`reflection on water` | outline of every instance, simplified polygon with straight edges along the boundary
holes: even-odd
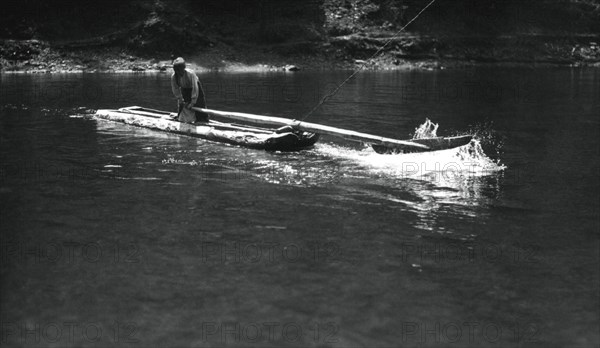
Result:
[[[397,204],[404,212],[413,213],[418,217],[415,223],[416,228],[433,232],[452,233],[454,229],[450,226],[432,225],[440,208],[466,219],[475,219],[481,212],[474,208],[485,203],[499,194],[499,176],[506,167],[486,156],[477,139],[465,146],[449,150],[412,154],[379,155],[366,145],[362,150],[329,143],[319,143],[311,150],[294,153],[268,153],[208,142],[200,139],[185,139],[184,142],[203,144],[194,151],[185,151],[168,156],[155,164],[165,168],[158,171],[167,174],[185,167],[194,172],[194,176],[203,180],[260,180],[271,184],[307,187],[317,187],[339,185],[352,185],[354,191],[366,195],[382,204]],[[98,132],[108,134],[123,132],[128,146],[135,146],[134,140],[139,137],[143,143],[153,139],[179,139],[179,136],[98,120]],[[156,150],[155,146],[140,148],[151,153]],[[360,189],[364,186],[371,187],[373,182],[377,182],[378,188]],[[144,180],[160,180],[152,175]],[[420,127],[426,127],[427,122]],[[206,151],[216,152],[211,154]]]
[[[136,324],[138,346],[415,346],[527,347],[535,344],[549,346],[597,346],[600,339],[590,328],[597,327],[598,289],[598,117],[599,74],[597,70],[554,70],[488,69],[464,71],[361,73],[308,121],[406,140],[427,118],[438,124],[439,136],[476,132],[479,140],[458,149],[421,154],[385,155],[325,136],[313,149],[296,153],[273,153],[243,148],[94,119],[90,114],[96,108],[116,108],[135,104],[160,109],[174,108],[167,74],[129,75],[90,74],[62,76],[0,75],[0,190],[2,209],[1,322],[39,324],[72,322],[97,323],[107,333],[111,322]],[[210,108],[284,116],[304,115],[346,72],[293,74],[202,74]],[[250,323],[300,324],[305,334],[317,326],[333,336],[333,342],[310,334],[291,342],[279,333],[274,340],[249,341],[245,336],[202,336],[203,324]],[[17,252],[66,243],[78,244],[75,262],[49,262],[37,253]],[[440,329],[438,342],[432,342],[428,330],[437,326],[463,329],[458,343]],[[104,253],[95,264],[81,258],[83,245],[100,245]],[[476,328],[499,327],[503,333],[493,341]],[[299,249],[305,252],[292,262],[284,257]],[[79,338],[72,346],[99,346]],[[67,346],[67,342],[43,342],[38,346]],[[463,323],[478,324],[471,337]],[[8,346],[26,346],[11,336]],[[269,259],[267,246],[275,247],[276,257]],[[222,247],[206,255],[206,245]],[[407,328],[418,334],[403,336]],[[239,252],[255,251],[251,258]],[[265,246],[259,259],[257,246]]]

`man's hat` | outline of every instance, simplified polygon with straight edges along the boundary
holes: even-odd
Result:
[[[173,67],[178,66],[180,65],[185,66],[185,60],[181,57],[176,58],[173,62]]]

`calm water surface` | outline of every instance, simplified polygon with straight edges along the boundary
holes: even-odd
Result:
[[[235,147],[98,120],[89,115],[95,109],[135,105],[174,110],[168,75],[99,74],[41,75],[0,75],[1,183],[1,312],[3,345],[30,347],[272,346],[277,347],[598,347],[599,307],[599,163],[600,70],[571,69],[516,69],[480,68],[461,71],[362,73],[307,120],[397,138],[408,138],[427,117],[440,125],[439,136],[478,131],[485,155],[474,153],[475,147],[432,154],[381,156],[365,148],[325,137],[314,149],[297,153],[272,153]],[[348,73],[302,73],[292,74],[200,74],[211,108],[292,117],[304,116],[327,90],[344,79]]]

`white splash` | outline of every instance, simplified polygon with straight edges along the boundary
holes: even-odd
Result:
[[[437,137],[437,130],[440,124],[436,124],[432,122],[428,119],[426,119],[425,123],[424,123],[417,128],[415,129],[415,133],[412,139],[420,139]]]
[[[316,147],[319,153],[353,161],[374,173],[390,177],[420,179],[442,183],[446,181],[489,175],[505,169],[505,166],[495,162],[485,155],[478,140],[472,140],[469,144],[461,147],[445,150],[429,152],[405,154],[378,154],[369,147],[359,151],[331,144],[321,144]]]
[[[378,154],[368,145],[361,151],[330,144],[318,144],[316,148],[318,152],[338,158],[347,159],[355,162],[374,174],[395,178],[407,178],[426,181],[439,186],[457,187],[462,182],[471,178],[492,175],[507,168],[498,161],[494,161],[487,156],[482,148],[480,140],[474,138],[469,144],[460,147],[444,150],[428,152],[403,154]],[[414,139],[436,137],[439,125],[427,120],[415,130]]]

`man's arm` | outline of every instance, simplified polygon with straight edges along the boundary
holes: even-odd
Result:
[[[171,77],[171,83],[172,91],[178,102],[183,102],[183,97],[181,93],[181,91],[176,81],[176,77],[174,73]]]
[[[199,92],[199,88],[198,86],[199,80],[196,74],[192,72],[188,72],[191,76],[190,80],[192,85],[191,102],[191,106],[192,106],[196,105],[197,99],[198,101]]]

